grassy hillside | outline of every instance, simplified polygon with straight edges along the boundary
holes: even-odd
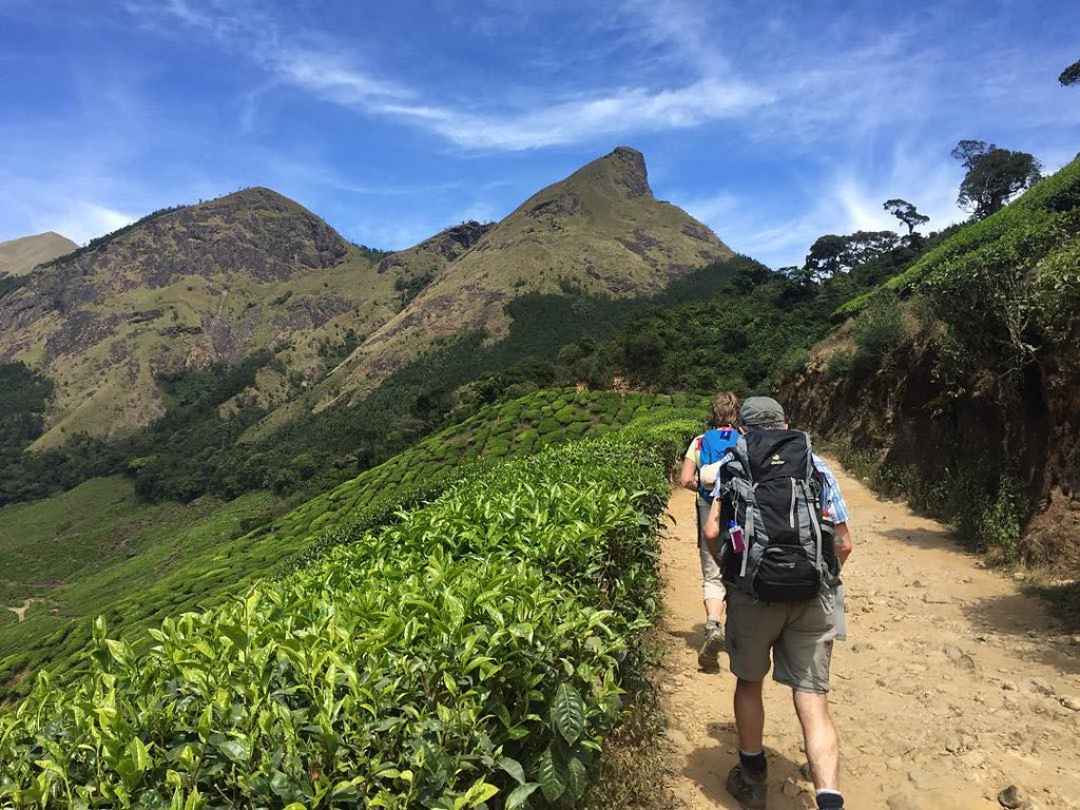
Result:
[[[115,476],[92,480],[56,497],[0,510],[0,555],[5,561],[4,579],[0,581],[0,605],[14,605],[29,597],[42,597],[78,578],[165,543],[167,539],[220,508],[222,504],[214,499],[203,499],[187,506],[173,503],[150,504],[137,497],[129,480]]]
[[[688,395],[675,396],[579,392],[562,389],[538,392],[503,405],[488,406],[469,419],[428,438],[403,453],[270,522],[266,522],[275,505],[267,493],[254,493],[213,508],[206,502],[184,507],[168,504],[153,506],[128,501],[131,485],[121,481],[91,482],[76,491],[33,504],[10,506],[0,511],[4,536],[20,538],[23,524],[62,512],[66,503],[84,503],[79,525],[98,525],[100,533],[70,533],[52,541],[51,554],[43,557],[32,575],[16,582],[11,593],[31,593],[30,583],[70,578],[64,585],[32,591],[48,600],[31,606],[24,623],[0,623],[0,697],[21,694],[30,686],[27,674],[49,665],[63,678],[82,665],[80,654],[91,637],[91,617],[102,613],[116,633],[128,636],[183,610],[215,604],[264,577],[290,568],[296,560],[347,539],[358,527],[383,525],[398,509],[438,495],[448,483],[491,461],[532,453],[552,444],[676,414],[700,419],[705,402]],[[113,555],[111,564],[84,568],[79,563],[92,555],[69,547],[66,538],[82,543],[96,537],[105,544],[150,523],[149,533],[127,540],[138,552],[135,556]],[[91,500],[88,494],[105,488],[119,501],[112,515],[108,500]],[[150,519],[155,516],[176,521],[160,527]],[[252,523],[264,523],[260,529],[248,531]],[[38,536],[50,535],[45,525]]]
[[[0,276],[16,277],[25,275],[37,266],[69,253],[78,247],[76,243],[52,231],[43,233],[0,242]]]
[[[886,491],[907,496],[919,507],[953,521],[963,539],[1004,559],[1053,564],[1055,572],[1080,571],[1080,510],[1076,509],[1080,482],[1080,265],[1080,157],[986,220],[964,225],[878,289],[849,301],[840,311],[856,316],[814,350],[806,372],[790,377],[784,391],[798,409],[797,417],[828,435]]]
[[[277,363],[268,352],[257,353],[234,365],[189,370],[160,380],[170,409],[147,429],[118,442],[76,441],[46,453],[22,454],[22,446],[37,434],[21,431],[6,452],[1,501],[39,497],[95,475],[123,472],[133,475],[139,493],[151,499],[189,500],[208,494],[228,500],[250,490],[269,489],[282,496],[315,495],[388,458],[451,421],[459,421],[486,404],[544,386],[584,383],[607,389],[618,376],[640,378],[643,384],[705,392],[716,379],[737,380],[745,372],[750,386],[758,384],[764,365],[757,345],[744,340],[748,328],[773,350],[808,339],[798,330],[770,326],[792,318],[776,309],[793,286],[754,261],[741,257],[685,275],[654,296],[625,301],[568,290],[559,294],[522,296],[508,305],[513,320],[508,336],[492,343],[484,333],[470,333],[424,354],[389,377],[359,405],[330,407],[315,414],[298,414],[281,426],[259,420],[267,412],[257,404],[232,408],[263,374],[276,374]],[[683,364],[680,376],[647,378],[630,362],[642,352],[617,336],[634,336],[626,323],[658,313],[666,318],[693,301],[701,305],[686,317],[702,320],[702,325],[683,334],[691,342],[683,358],[672,344],[665,352],[672,361],[692,360],[693,370]],[[48,401],[43,396],[21,404],[19,425],[31,424]],[[818,307],[797,307],[797,317],[820,321]],[[705,329],[709,337],[694,345],[691,334]],[[720,353],[708,350],[708,340],[726,349]],[[739,323],[726,333],[732,314]]]
[[[201,204],[157,211],[42,268],[0,299],[0,318],[10,325],[0,336],[0,362],[13,368],[23,362],[52,387],[44,405],[23,419],[18,441],[0,441],[5,461],[3,502],[41,497],[95,475],[128,472],[146,498],[186,501],[206,494],[226,499],[263,488],[281,495],[314,494],[357,474],[493,397],[463,390],[478,380],[510,372],[535,385],[579,382],[570,373],[552,372],[551,362],[568,341],[604,339],[642,309],[675,303],[678,294],[712,294],[751,261],[733,254],[713,233],[680,210],[652,197],[642,154],[622,147],[539,192],[498,224],[462,223],[400,253],[382,254],[350,245],[313,213],[267,189],[252,188]],[[243,381],[220,397],[213,381]],[[371,352],[388,340],[395,348]],[[35,455],[21,452],[28,441]]]

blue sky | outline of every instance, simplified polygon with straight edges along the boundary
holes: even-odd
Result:
[[[1075,2],[697,2],[693,0],[498,2],[491,0],[376,3],[255,0],[0,0],[0,240],[52,228],[82,242],[158,207],[209,198],[249,185],[267,185],[307,205],[355,242],[400,249],[464,218],[498,219],[534,191],[622,143],[644,151],[654,192],[702,219],[734,248],[775,266],[798,262],[820,233],[895,226],[880,204],[894,195],[916,202],[938,228],[963,216],[954,206],[961,170],[948,153],[959,138],[977,138],[1032,152],[1053,170],[1080,151],[1080,88],[1060,88],[1055,76],[1080,56],[1080,6]]]

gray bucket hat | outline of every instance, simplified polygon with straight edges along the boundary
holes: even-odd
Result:
[[[745,399],[740,411],[740,420],[743,425],[749,427],[770,427],[776,425],[783,425],[787,420],[783,408],[776,400],[769,397],[756,396]]]

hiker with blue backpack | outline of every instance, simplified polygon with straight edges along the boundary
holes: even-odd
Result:
[[[844,799],[838,788],[839,751],[837,734],[828,707],[829,676],[833,641],[844,633],[840,570],[852,549],[846,505],[836,480],[827,464],[813,452],[808,434],[789,429],[782,406],[770,397],[749,397],[740,408],[740,427],[743,435],[721,460],[703,534],[719,544],[722,575],[727,591],[726,643],[732,672],[737,678],[734,707],[739,743],[739,762],[728,775],[727,790],[747,808],[766,807],[766,762],[763,747],[764,709],[762,690],[771,663],[774,680],[791,687],[820,810],[844,810]]]
[[[707,671],[718,671],[718,655],[724,645],[724,610],[725,588],[715,543],[706,539],[704,529],[713,499],[713,493],[720,461],[740,437],[735,425],[739,414],[739,399],[733,392],[724,391],[716,394],[712,399],[709,427],[703,434],[695,436],[685,454],[680,479],[681,485],[697,493],[696,506],[698,537],[698,547],[702,571],[704,604],[706,616],[705,634],[698,658],[699,667]]]

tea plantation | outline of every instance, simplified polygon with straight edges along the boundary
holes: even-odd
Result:
[[[394,521],[399,511],[439,495],[449,483],[508,457],[526,455],[573,437],[601,435],[624,426],[641,424],[678,415],[699,419],[705,412],[705,401],[686,395],[622,394],[555,389],[539,391],[515,401],[487,407],[464,422],[448,428],[255,531],[243,531],[244,522],[267,510],[259,495],[248,495],[223,506],[194,525],[177,525],[171,535],[158,531],[157,547],[54,589],[31,607],[24,622],[16,624],[13,615],[0,625],[0,701],[23,696],[31,686],[33,674],[47,666],[62,681],[83,671],[94,615],[103,615],[114,635],[136,637],[165,618],[189,610],[208,607],[243,591],[260,578],[293,570],[299,561],[311,560],[327,547],[347,540],[363,529]]]
[[[84,673],[62,687],[42,672],[28,697],[0,718],[0,803],[32,807],[388,807],[536,807],[573,802],[584,794],[604,736],[620,715],[620,684],[640,666],[639,635],[656,614],[656,533],[667,501],[667,469],[703,412],[702,404],[640,395],[541,392],[478,415],[301,508],[259,536],[242,537],[217,564],[232,593],[204,612],[177,612],[143,634],[134,631],[154,613],[131,620],[118,609],[94,623]],[[317,540],[326,552],[290,573],[249,584]],[[609,434],[550,447],[574,435]],[[243,544],[268,547],[257,554],[239,552]]]

